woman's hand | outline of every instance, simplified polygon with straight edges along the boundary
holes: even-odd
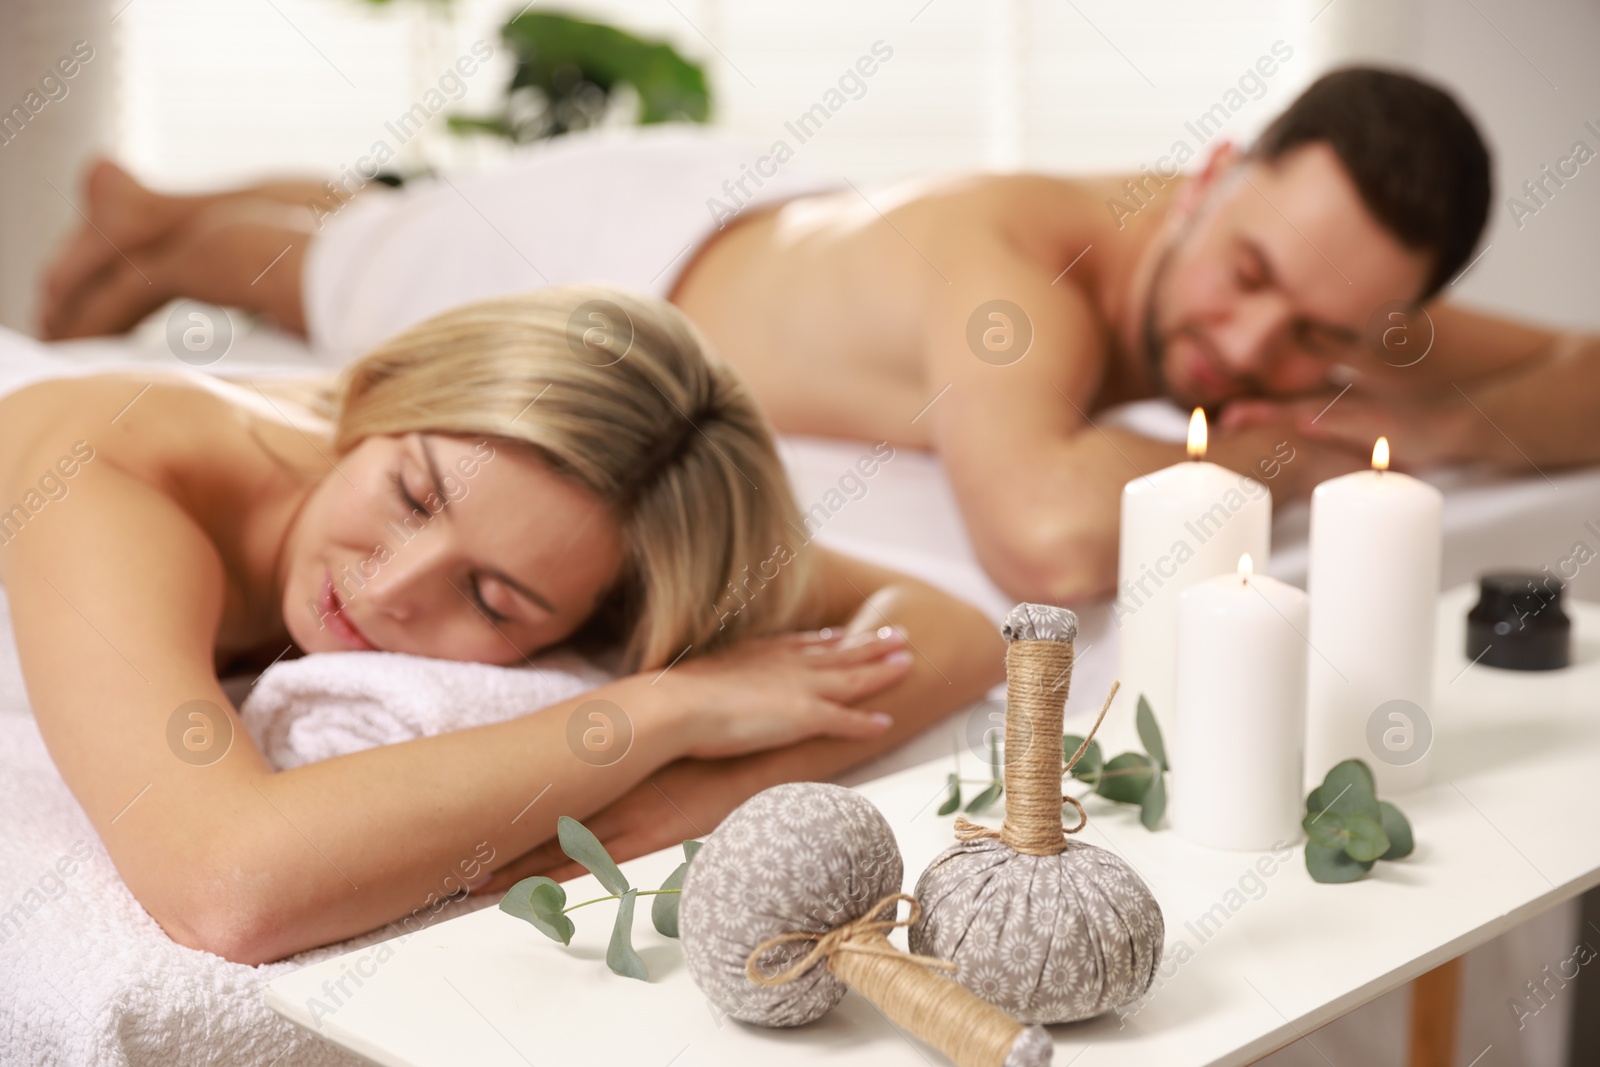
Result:
[[[891,717],[847,707],[899,683],[909,672],[913,656],[899,630],[885,625],[876,631],[845,636],[837,629],[742,640],[729,649],[672,667],[659,681],[671,685],[684,712],[688,731],[683,755],[705,759],[734,756],[786,745],[815,736],[861,739],[879,736],[891,725]]]
[[[867,628],[882,621],[905,627],[914,635],[917,663],[896,689],[871,700],[872,706],[896,711],[895,732],[905,737],[974,702],[1004,677],[1005,645],[994,622],[974,607],[924,584],[824,549],[820,604],[806,622],[814,626],[847,617],[851,637],[834,630],[747,642],[725,654],[675,666],[658,680],[657,690],[683,674],[687,690],[671,699],[698,691],[704,700],[699,709],[710,717],[718,700],[732,703],[720,713],[733,718],[758,718],[757,702],[773,687],[789,699],[803,690],[820,702],[838,704],[851,698],[847,692],[827,690],[861,667],[890,671],[882,661],[908,641],[893,630],[881,637]],[[890,736],[880,731],[866,744],[846,744],[822,738],[721,760],[677,759],[622,796],[582,820],[621,862],[712,833],[731,810],[763,789],[785,782],[832,780],[845,769],[887,749]],[[542,875],[562,881],[584,873],[553,836],[473,885],[474,894],[502,893],[523,878]],[[881,690],[897,684],[880,678],[874,684]],[[874,686],[859,682],[861,694]]]

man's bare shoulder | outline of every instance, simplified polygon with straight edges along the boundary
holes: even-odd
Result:
[[[1033,225],[1068,225],[1078,222],[1089,222],[1104,214],[1102,180],[1028,173],[953,172],[922,175],[897,182],[870,193],[872,202],[880,210],[922,214],[937,213],[948,223],[988,226],[998,221]]]
[[[883,190],[883,200],[873,199],[948,275],[951,263],[983,262],[990,271],[997,261],[1015,265],[1022,274],[1043,273],[1046,284],[1057,278],[1091,245],[1106,243],[1109,238],[1104,199],[1111,179],[1063,177],[1034,173],[971,173],[918,178]]]

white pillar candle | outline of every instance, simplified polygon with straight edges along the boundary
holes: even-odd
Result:
[[[1130,701],[1145,694],[1164,734],[1169,732],[1173,715],[1178,595],[1185,587],[1218,574],[1232,574],[1243,553],[1262,561],[1268,557],[1271,531],[1271,494],[1263,483],[1204,460],[1207,430],[1202,410],[1194,409],[1189,430],[1189,460],[1131,480],[1124,487],[1121,500],[1118,592],[1111,612],[1120,640],[1120,678]]]
[[[1431,774],[1434,625],[1440,578],[1442,496],[1436,488],[1399,472],[1388,471],[1388,443],[1380,437],[1374,451],[1373,468],[1325,481],[1314,489],[1311,508],[1308,589],[1312,603],[1308,636],[1311,648],[1308,675],[1306,788],[1315,787],[1332,766],[1347,758],[1361,758],[1373,769],[1380,796],[1426,785]]]
[[[1305,719],[1308,596],[1301,590],[1265,575],[1253,575],[1248,554],[1238,562],[1238,571],[1193,584],[1179,596],[1174,727],[1171,743],[1171,816],[1174,829],[1186,839],[1215,848],[1262,851],[1300,839]]]

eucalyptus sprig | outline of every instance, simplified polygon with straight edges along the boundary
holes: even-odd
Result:
[[[1136,725],[1145,753],[1127,752],[1105,762],[1098,741],[1091,741],[1070,771],[1073,778],[1091,787],[1090,791],[1114,802],[1139,805],[1141,824],[1154,831],[1164,814],[1167,802],[1165,775],[1170,769],[1160,730],[1146,698],[1142,694],[1137,700]],[[948,795],[937,813],[947,816],[961,807],[961,783],[986,784],[985,788],[964,808],[967,813],[981,812],[1001,797],[1004,791],[1000,752],[996,732],[990,731],[988,748],[991,779],[964,779],[956,772],[947,777]],[[1062,737],[1063,765],[1083,746],[1084,737],[1067,734]]]
[[[500,910],[528,922],[543,934],[568,946],[576,928],[567,913],[587,905],[612,900],[620,901],[606,955],[607,966],[614,972],[625,977],[648,980],[648,971],[632,945],[634,907],[637,896],[655,896],[650,912],[655,929],[664,936],[678,938],[678,906],[688,866],[701,843],[697,840],[683,841],[685,860],[673,870],[658,890],[640,890],[632,887],[597,837],[577,820],[564,815],[558,819],[558,840],[563,853],[592,873],[611,894],[567,906],[566,888],[549,877],[539,876],[522,879],[507,892],[499,904]]]
[[[1378,860],[1398,860],[1412,853],[1415,840],[1408,820],[1393,803],[1376,799],[1373,772],[1363,760],[1349,759],[1338,764],[1327,773],[1323,783],[1308,795],[1302,827],[1307,831],[1306,866],[1313,880],[1324,883],[1352,882],[1364,876]]]
[[[1097,740],[1091,741],[1083,755],[1071,768],[1073,778],[1092,786],[1091,792],[1117,803],[1134,804],[1140,806],[1140,821],[1148,830],[1155,830],[1164,814],[1167,803],[1166,774],[1170,769],[1162,735],[1147,699],[1141,693],[1136,705],[1136,728],[1145,753],[1125,752],[1103,763]],[[1082,736],[1066,735],[1063,739],[1064,758],[1069,758],[1083,743]]]
[[[1004,789],[999,746],[994,730],[988,733],[988,755],[991,775],[991,779],[962,779],[959,774],[959,746],[954,754],[958,773],[952,773],[947,777],[948,797],[938,810],[939,815],[951,814],[961,807],[962,801],[960,786],[964,782],[971,784],[982,784],[987,787],[968,803],[965,810],[969,814],[983,811],[993,804],[1003,793]]]

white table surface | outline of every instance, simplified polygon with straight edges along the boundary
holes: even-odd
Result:
[[[1436,680],[1435,785],[1395,798],[1413,823],[1418,848],[1406,861],[1380,864],[1360,883],[1319,886],[1306,875],[1300,848],[1257,887],[1247,877],[1262,854],[1214,851],[1187,843],[1168,830],[1147,833],[1131,811],[1092,801],[1086,839],[1122,854],[1149,883],[1167,918],[1167,949],[1154,992],[1135,1014],[1051,1027],[1058,1065],[1159,1064],[1169,1067],[1246,1064],[1600,882],[1600,604],[1573,604],[1575,666],[1562,671],[1524,674],[1469,665],[1461,651],[1464,616],[1474,592],[1463,586],[1441,597]],[[822,1021],[790,1031],[765,1030],[721,1018],[690,981],[677,943],[656,934],[641,906],[634,941],[653,978],[647,983],[617,977],[603,963],[615,906],[601,903],[573,913],[578,932],[567,948],[492,907],[422,930],[379,965],[377,945],[300,970],[268,986],[268,1005],[338,1045],[391,1067],[484,1067],[583,1063],[662,1067],[830,1062],[888,1067],[945,1062],[942,1056],[904,1036],[854,992]],[[905,860],[908,892],[927,863],[952,841],[952,817],[936,816],[949,760],[918,766],[856,787],[881,808],[895,829]],[[655,888],[682,857],[676,847],[622,865],[632,884]],[[336,1009],[313,1021],[312,997],[332,1006],[323,985],[350,972],[366,975]],[[565,884],[570,902],[605,894],[587,875]],[[1198,920],[1220,902],[1229,917],[1197,935]],[[963,774],[982,773],[969,753]]]

